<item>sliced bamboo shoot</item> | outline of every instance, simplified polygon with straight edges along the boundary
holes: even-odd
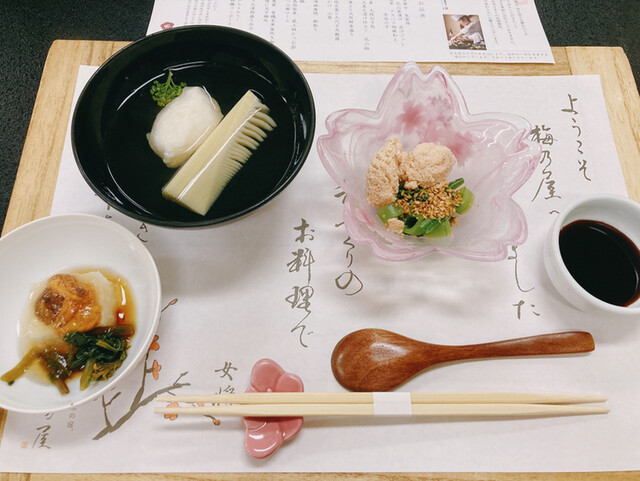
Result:
[[[269,110],[251,91],[247,91],[189,159],[174,175],[162,190],[163,196],[201,215],[205,215],[231,179],[243,166],[267,135],[277,125],[268,114]]]

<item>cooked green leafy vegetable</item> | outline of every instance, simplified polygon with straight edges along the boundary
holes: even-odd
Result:
[[[449,181],[447,188],[451,190],[454,190],[459,188],[464,184],[464,180],[463,178],[459,178],[455,180],[450,182]]]
[[[403,214],[403,209],[395,204],[390,204],[380,208],[377,212],[377,214],[381,221],[385,223],[392,218],[396,218]]]
[[[10,386],[20,377],[28,371],[32,365],[38,358],[39,353],[36,349],[32,349],[27,352],[15,367],[3,374],[0,378],[1,381],[7,382]]]
[[[65,381],[72,373],[68,367],[68,359],[66,356],[55,349],[46,348],[42,350],[32,349],[28,351],[14,368],[2,375],[1,380],[6,382],[11,386],[19,378],[29,370],[35,362],[39,362],[42,367],[45,371],[51,383],[55,385],[59,390],[61,394],[67,394],[69,391]]]
[[[117,369],[123,363],[127,356],[127,351],[129,344],[128,340],[133,333],[133,327],[129,325],[120,325],[112,328],[93,330],[85,332],[70,332],[63,337],[64,341],[75,347],[76,351],[69,363],[69,368],[73,371],[82,370],[80,389],[84,390],[93,381],[105,380],[112,376]]]
[[[430,218],[425,218],[419,215],[409,216],[406,219],[405,225],[403,232],[408,235],[419,236],[426,235],[435,230],[442,223],[439,220]]]
[[[445,237],[451,235],[451,227],[457,220],[456,214],[464,214],[471,208],[475,199],[473,192],[463,185],[465,179],[459,178],[450,182],[439,191],[437,187],[432,189],[419,188],[407,189],[401,184],[398,191],[397,200],[392,203],[379,208],[377,214],[380,220],[386,224],[392,219],[397,218],[405,225],[401,224],[402,234],[419,237],[423,236],[432,238]]]
[[[99,327],[86,332],[68,332],[63,339],[69,345],[69,349],[62,352],[55,348],[31,349],[14,368],[2,375],[0,379],[11,385],[20,377],[30,369],[34,362],[39,361],[52,384],[56,385],[62,394],[67,394],[69,390],[65,381],[76,372],[82,372],[80,380],[80,390],[86,389],[92,381],[107,380],[122,364],[126,358],[130,339],[135,331],[133,325],[126,324],[110,327]]]
[[[184,87],[186,87],[186,82],[181,82],[177,85],[173,80],[171,71],[170,70],[166,82],[162,83],[156,80],[153,83],[150,90],[153,100],[156,101],[159,106],[164,107],[175,98],[181,94]]]
[[[474,201],[475,197],[472,191],[465,187],[462,187],[458,192],[460,193],[462,200],[460,204],[456,208],[457,213],[462,214],[468,211],[471,207]]]
[[[63,394],[67,394],[69,390],[66,384],[66,380],[73,374],[69,367],[69,361],[67,357],[56,350],[49,350],[47,349],[39,353],[40,361],[48,375],[49,379],[59,390]]]

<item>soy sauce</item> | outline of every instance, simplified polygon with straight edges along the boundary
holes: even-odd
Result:
[[[559,241],[561,255],[564,263],[575,280],[588,292],[602,301],[619,306],[628,306],[640,297],[640,252],[635,244],[624,234],[617,229],[603,222],[590,220],[577,220],[563,227],[560,232]]]

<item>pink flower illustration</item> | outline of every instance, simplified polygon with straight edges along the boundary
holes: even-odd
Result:
[[[287,440],[291,439],[301,430],[303,423],[303,417],[269,418],[252,418],[244,417],[246,429],[245,440],[245,448],[250,455],[255,458],[264,458],[272,454]],[[285,372],[275,361],[268,359],[262,359],[255,364],[252,370],[250,386],[247,388],[247,392],[303,392],[304,388],[302,380],[295,374]]]

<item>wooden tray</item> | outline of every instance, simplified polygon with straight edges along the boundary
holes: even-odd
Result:
[[[2,233],[6,233],[25,223],[49,215],[54,192],[79,65],[99,65],[129,43],[80,40],[57,40],[52,44],[45,65]],[[630,66],[622,49],[617,47],[553,47],[555,64],[466,64],[462,63],[440,64],[453,75],[528,75],[532,76],[594,74],[600,75],[613,135],[630,197],[640,202],[640,99]],[[548,481],[555,480],[576,481],[633,480],[640,479],[640,471],[627,472],[555,473],[374,473],[370,474],[340,473],[269,474],[269,479],[280,481],[302,478],[312,480],[366,480],[370,481],[429,480],[450,481],[473,480],[520,481]],[[192,480],[262,480],[265,475],[260,473],[224,474],[116,474],[68,475],[9,473],[0,473],[0,481],[52,480],[83,480],[117,479],[123,481],[142,481],[188,477]],[[403,63],[356,63],[297,62],[304,73],[394,73]],[[0,441],[6,418],[6,412],[0,409]],[[421,68],[426,72],[436,64],[420,63]]]

